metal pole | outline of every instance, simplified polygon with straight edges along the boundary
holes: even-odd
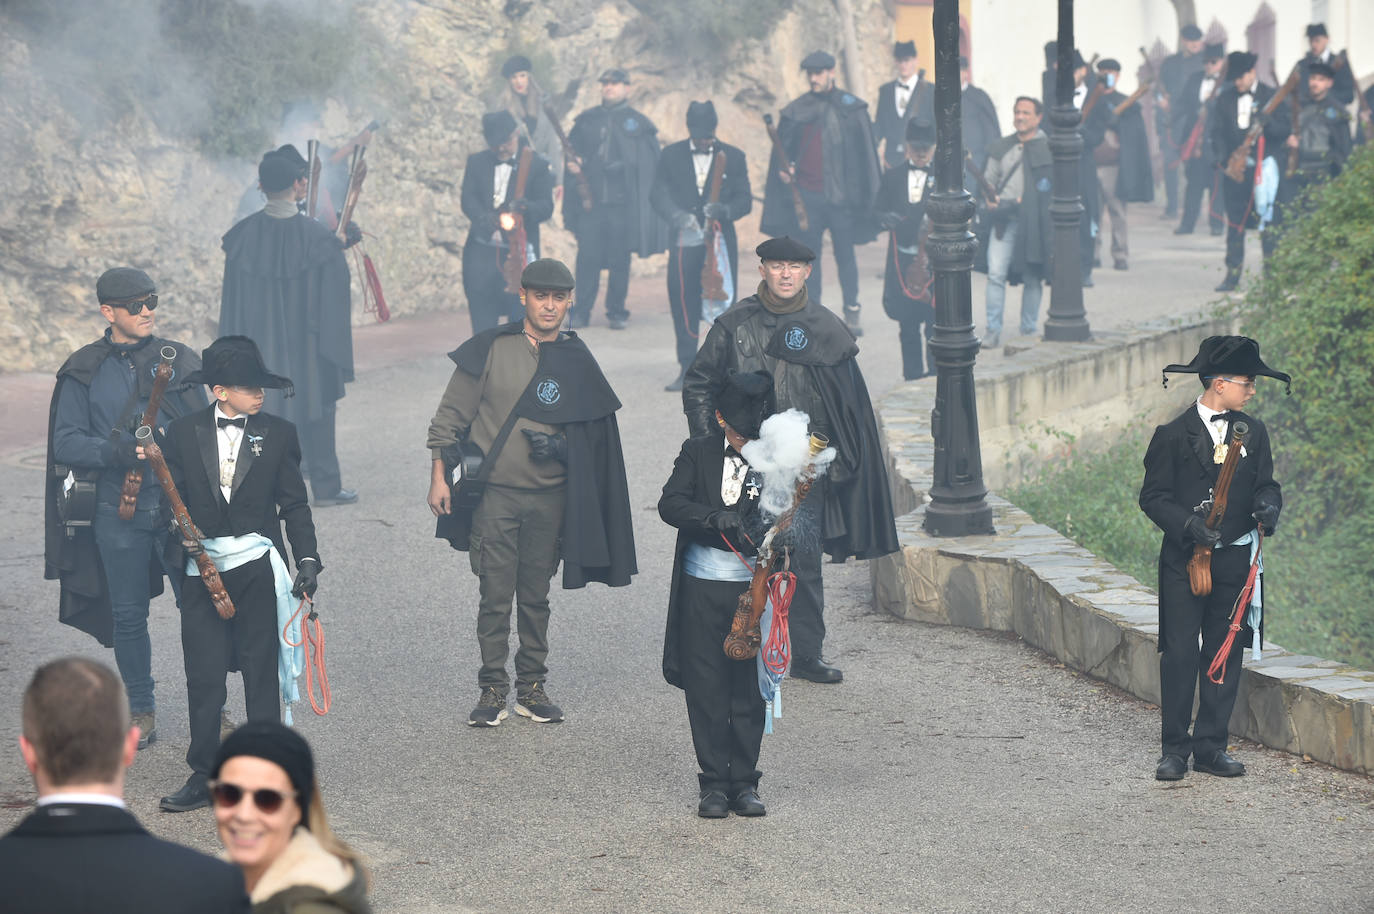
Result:
[[[923,527],[931,535],[952,536],[993,533],[992,513],[983,479],[973,369],[980,343],[973,335],[971,284],[970,276],[977,243],[968,226],[976,208],[964,185],[961,127],[961,89],[959,71],[959,0],[936,0],[934,10],[936,151],[935,156],[936,189],[927,206],[933,223],[927,251],[933,268],[936,322],[930,345],[937,371],[936,402],[932,417],[932,431],[935,442],[934,477]]]
[[[1059,0],[1056,99],[1050,114],[1052,126],[1049,143],[1053,158],[1053,196],[1050,209],[1054,231],[1054,256],[1050,311],[1044,328],[1044,339],[1051,341],[1084,341],[1092,336],[1085,314],[1082,285],[1080,220],[1086,218],[1080,194],[1080,162],[1083,152],[1083,140],[1079,131],[1080,115],[1073,103],[1073,74],[1075,59],[1073,20],[1073,0]]]

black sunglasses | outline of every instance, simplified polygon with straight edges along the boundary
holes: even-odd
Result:
[[[222,808],[232,808],[238,806],[247,792],[240,786],[225,782],[213,781],[208,784],[215,805]],[[295,797],[295,792],[285,793],[269,788],[262,788],[251,792],[253,802],[257,809],[266,814],[275,813],[281,808],[288,796]]]
[[[122,307],[126,309],[130,315],[137,315],[141,313],[145,306],[150,312],[155,311],[158,305],[158,295],[155,293],[137,301],[121,302],[106,302],[112,307]]]

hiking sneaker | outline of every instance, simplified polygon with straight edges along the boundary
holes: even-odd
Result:
[[[492,727],[498,726],[508,715],[505,696],[494,687],[487,686],[482,689],[477,706],[471,712],[467,722],[469,726],[475,726],[484,725]]]
[[[516,708],[517,713],[536,722],[562,722],[565,716],[559,707],[552,703],[545,691],[542,683],[535,683],[518,694]]]
[[[131,724],[140,728],[140,735],[137,746],[138,751],[143,749],[156,740],[157,735],[154,711],[135,713],[131,715]]]

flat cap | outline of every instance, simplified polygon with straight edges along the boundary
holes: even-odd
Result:
[[[612,67],[603,71],[598,80],[601,83],[615,83],[630,84],[630,77],[626,70],[618,67]]]
[[[1229,81],[1239,79],[1246,73],[1255,68],[1258,59],[1256,54],[1240,51],[1233,51],[1227,57],[1227,64],[1224,78]]]
[[[272,150],[265,154],[258,167],[259,181],[264,192],[269,194],[283,191],[291,187],[294,182],[305,175],[304,159],[297,152],[294,156],[283,153],[279,150]]]
[[[1334,80],[1335,76],[1335,70],[1330,64],[1320,61],[1314,61],[1307,66],[1308,76],[1315,75],[1320,75]]]
[[[144,272],[132,267],[117,267],[105,271],[99,278],[96,285],[97,298],[100,303],[129,301],[149,295],[156,291],[155,282]]]
[[[1100,71],[1108,71],[1120,73],[1121,69],[1121,65],[1119,61],[1113,58],[1105,58],[1098,61],[1097,68]]]
[[[1180,30],[1180,37],[1185,40],[1192,41],[1201,40],[1204,36],[1202,31],[1196,24],[1189,24],[1184,26]]]
[[[517,73],[522,72],[528,72],[532,70],[532,63],[528,57],[521,55],[515,55],[506,60],[502,66],[501,71],[502,76],[508,79]]]
[[[918,57],[915,43],[911,40],[895,42],[893,50],[893,57],[898,60]]]
[[[834,56],[822,50],[816,50],[807,55],[801,63],[801,69],[809,71],[819,71],[831,69],[836,66],[836,60]]]
[[[708,100],[703,102],[694,101],[690,102],[686,115],[686,124],[689,134],[693,138],[705,138],[713,136],[718,125],[718,117],[712,101]]]
[[[756,254],[763,260],[791,262],[812,262],[817,255],[802,243],[787,236],[783,236],[764,241],[756,247]]]
[[[1306,31],[1306,37],[1310,39],[1316,37],[1328,37],[1328,33],[1324,23],[1315,23],[1307,26]]]
[[[937,136],[934,124],[921,120],[913,119],[908,121],[905,133],[905,139],[908,147],[927,147],[937,145]]]
[[[502,109],[482,115],[482,131],[486,143],[493,148],[505,142],[518,127],[515,117],[506,109]]]
[[[555,259],[546,258],[533,261],[524,268],[521,275],[521,288],[534,290],[571,291],[574,287],[574,279],[572,273],[564,263]]]

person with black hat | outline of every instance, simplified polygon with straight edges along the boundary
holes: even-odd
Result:
[[[875,107],[873,130],[875,139],[882,147],[882,160],[885,168],[894,168],[905,163],[904,143],[907,124],[913,119],[934,125],[934,86],[924,78],[924,70],[918,67],[918,54],[914,41],[897,41],[892,49],[896,70],[896,78],[880,86]]]
[[[793,235],[812,251],[820,251],[823,233],[829,231],[842,293],[846,326],[857,336],[861,334],[858,269],[853,247],[873,239],[867,225],[879,183],[880,169],[866,102],[835,87],[835,57],[818,49],[801,61],[811,90],[785,106],[776,125],[782,148],[774,150],[770,159],[760,228],[763,233],[775,237]],[[822,272],[818,262],[809,266],[807,284],[811,301],[819,305],[822,295]],[[806,214],[807,228],[801,228],[789,183],[798,187]]]
[[[884,280],[883,309],[888,316],[898,322],[904,380],[914,380],[933,373],[933,362],[928,367],[925,355],[927,341],[932,331],[934,318],[932,279],[925,248],[930,226],[925,217],[927,200],[935,190],[935,178],[930,165],[936,145],[936,134],[933,125],[914,120],[908,122],[904,144],[906,165],[884,171],[875,207],[876,220],[889,234]]]
[[[761,774],[757,767],[766,716],[755,658],[735,661],[726,655],[722,646],[731,627],[739,597],[749,588],[760,540],[769,525],[759,510],[763,479],[742,454],[746,444],[759,438],[762,423],[776,408],[772,377],[765,371],[729,374],[717,394],[714,423],[710,434],[685,440],[658,503],[660,517],[677,531],[662,662],[665,681],[684,691],[692,737],[700,769],[698,814],[705,818],[724,818],[731,810],[742,816],[760,816],[767,812],[756,791]]]
[[[60,581],[59,620],[96,637],[105,647],[112,647],[143,747],[156,738],[155,703],[151,644],[147,622],[151,597],[162,593],[164,570],[177,591],[182,575],[162,516],[163,494],[134,437],[147,409],[163,349],[173,350],[172,375],[157,412],[157,429],[205,405],[204,392],[187,378],[199,365],[198,355],[182,343],[154,336],[158,292],[150,275],[132,266],[105,270],[95,285],[100,316],[108,322],[102,337],[74,352],[59,369],[50,405],[45,490],[45,579]],[[125,520],[118,513],[126,477],[131,468],[143,471],[133,518]]]
[[[505,272],[507,257],[516,256],[522,264],[538,259],[540,248],[540,224],[553,216],[553,182],[549,163],[531,148],[530,162],[522,195],[517,197],[522,137],[519,124],[509,111],[502,109],[483,115],[482,126],[486,148],[467,157],[461,191],[461,209],[471,223],[463,251],[462,280],[474,335],[503,321],[519,322],[524,316],[517,293],[509,291]],[[516,214],[522,217],[525,251],[511,250],[519,236],[514,218]]]
[[[1178,51],[1165,57],[1158,65],[1158,79],[1154,88],[1156,132],[1163,161],[1166,204],[1163,218],[1172,220],[1178,213],[1178,172],[1181,160],[1181,150],[1188,136],[1175,130],[1176,117],[1174,110],[1182,99],[1184,108],[1191,107],[1191,102],[1185,98],[1185,86],[1194,75],[1202,71],[1205,61],[1202,52],[1204,48],[1204,34],[1197,25],[1190,23],[1180,29]]]
[[[490,100],[488,110],[492,112],[504,110],[510,113],[517,123],[522,142],[530,147],[547,162],[556,192],[561,193],[564,169],[564,155],[563,148],[549,114],[549,98],[533,75],[533,64],[526,55],[514,55],[504,62],[500,72],[506,84]]]
[[[1180,142],[1179,158],[1183,166],[1185,185],[1181,218],[1174,235],[1192,234],[1201,209],[1203,193],[1208,193],[1208,221],[1212,235],[1220,235],[1223,230],[1219,201],[1215,200],[1220,176],[1207,144],[1207,126],[1212,119],[1217,97],[1224,85],[1222,78],[1226,55],[1223,43],[1206,44],[1203,53],[1203,68],[1189,76],[1179,93],[1170,100],[1170,134]]]
[[[304,197],[306,180],[302,157],[276,151],[266,154],[259,166],[259,179],[269,199],[263,209],[234,226],[224,237],[225,266],[219,321],[220,334],[249,336],[262,350],[268,362],[289,372],[296,379],[299,396],[289,400],[274,391],[268,395],[268,409],[293,423],[299,431],[304,462],[317,507],[356,503],[357,491],[344,488],[336,450],[335,427],[337,401],[345,395],[345,384],[353,380],[350,275],[342,244],[330,229],[298,212],[295,201]]]
[[[1091,147],[1098,180],[1097,187],[1098,208],[1094,214],[1099,229],[1094,240],[1094,261],[1100,261],[1105,212],[1111,220],[1111,253],[1115,270],[1127,270],[1129,265],[1128,204],[1152,202],[1154,190],[1148,135],[1139,103],[1132,104],[1119,115],[1114,110],[1128,100],[1118,87],[1121,71],[1121,64],[1115,58],[1103,58],[1097,64],[1099,80],[1107,87],[1082,127],[1085,145]]]
[[[1342,108],[1349,106],[1355,99],[1355,82],[1344,52],[1337,54],[1332,51],[1328,32],[1323,22],[1307,25],[1306,34],[1309,45],[1308,53],[1299,61],[1299,82],[1297,88],[1300,98],[1304,103],[1312,98],[1312,90],[1309,78],[1312,64],[1323,64],[1331,69],[1332,84],[1328,90],[1329,97]]]
[[[278,671],[294,667],[294,649],[282,640],[283,619],[291,618],[301,598],[315,595],[321,564],[312,516],[300,470],[301,450],[296,429],[288,420],[262,411],[266,389],[292,394],[292,381],[269,371],[253,339],[231,334],[218,339],[202,352],[201,368],[186,379],[210,387],[215,404],[171,423],[162,450],[169,472],[193,522],[203,535],[201,546],[214,561],[235,611],[230,619],[221,618],[191,556],[182,559],[188,578],[182,589],[181,632],[187,685],[190,744],[186,757],[192,773],[181,790],[161,800],[162,810],[181,813],[210,803],[209,779],[221,732],[221,711],[227,698],[226,677],[232,668],[242,672],[247,720],[279,721],[281,698],[289,705],[296,697],[295,678]],[[295,572],[287,564],[286,541],[290,543]]]
[[[714,306],[718,311],[734,302],[737,294],[738,246],[734,222],[750,213],[753,199],[744,151],[719,141],[716,136],[718,120],[712,101],[690,102],[686,117],[689,138],[666,146],[658,161],[651,200],[655,212],[676,231],[676,244],[670,244],[667,283],[669,305],[676,337],[676,353],[679,366],[678,377],[664,388],[670,391],[681,391],[682,379],[695,356],[703,314],[702,271],[707,258],[718,256],[716,251],[707,249],[707,229],[717,225],[726,250],[727,266],[720,271],[728,301]],[[717,178],[717,155],[725,155],[719,175],[719,198],[712,203],[713,188]]]
[[[601,104],[578,114],[567,137],[576,155],[565,164],[563,215],[565,227],[574,233],[579,247],[575,265],[579,294],[572,313],[572,328],[587,327],[598,295],[601,270],[607,270],[606,313],[610,329],[624,329],[630,314],[626,306],[631,256],[649,257],[668,248],[668,228],[651,207],[650,195],[660,151],[657,129],[648,117],[629,106],[630,78],[626,71],[617,67],[605,70],[600,77]],[[578,173],[585,177],[592,200],[588,207],[576,185]]]
[[[712,433],[720,387],[732,371],[769,371],[773,377],[778,410],[795,408],[809,414],[812,430],[827,435],[839,454],[799,510],[821,534],[815,544],[800,548],[792,555],[792,569],[797,575],[797,592],[791,608],[792,676],[822,683],[838,683],[843,673],[824,661],[822,652],[825,632],[821,558],[822,550],[838,563],[852,556],[864,559],[892,553],[897,545],[884,456],[867,388],[857,362],[858,345],[840,318],[810,297],[806,282],[816,255],[808,246],[785,236],[765,241],[756,248],[761,279],[755,294],[740,300],[713,323],[684,380],[682,397],[690,434],[695,438]]]
[[[1083,140],[1083,148],[1078,160],[1079,192],[1084,211],[1079,223],[1081,261],[1080,266],[1081,283],[1084,288],[1093,287],[1092,272],[1095,265],[1093,248],[1095,236],[1101,227],[1098,221],[1100,207],[1098,178],[1093,152],[1102,135],[1085,130],[1087,118],[1082,118],[1079,133]],[[1073,74],[1074,90],[1072,98],[1074,106],[1081,112],[1088,107],[1088,101],[1099,88],[1099,80],[1079,50],[1073,50],[1074,67]],[[1093,104],[1093,108],[1100,106],[1101,101],[1099,97]]]
[[[1277,236],[1262,223],[1260,210],[1265,209],[1256,188],[1261,186],[1270,196],[1276,187],[1280,170],[1275,156],[1284,149],[1290,130],[1288,107],[1280,104],[1263,122],[1262,133],[1250,149],[1241,180],[1235,181],[1224,171],[1233,152],[1242,146],[1247,133],[1275,94],[1275,90],[1258,81],[1256,73],[1257,55],[1234,50],[1228,55],[1224,79],[1227,84],[1218,96],[1212,120],[1208,127],[1211,154],[1222,170],[1220,179],[1225,207],[1227,238],[1225,261],[1226,275],[1214,291],[1229,292],[1238,286],[1244,260],[1244,236],[1248,228],[1259,227],[1263,254],[1266,258],[1274,248]]]
[[[1254,394],[1257,376],[1271,377],[1291,387],[1291,377],[1264,364],[1255,340],[1239,336],[1216,336],[1205,339],[1190,364],[1169,364],[1163,372],[1197,374],[1205,390],[1180,416],[1156,429],[1144,457],[1145,474],[1138,504],[1163,533],[1158,568],[1162,754],[1155,773],[1158,780],[1179,780],[1185,775],[1190,754],[1194,770],[1228,778],[1245,774],[1245,767],[1227,753],[1228,727],[1237,693],[1241,655],[1248,638],[1262,637],[1262,586],[1257,582],[1244,638],[1235,638],[1220,685],[1206,674],[1225,642],[1234,609],[1258,551],[1258,529],[1267,537],[1274,533],[1282,506],[1280,486],[1274,479],[1270,440],[1263,422],[1241,411]],[[1225,510],[1217,527],[1208,527],[1207,520],[1233,432],[1242,421],[1248,428],[1227,494]],[[1188,562],[1198,545],[1211,548],[1211,593],[1197,596],[1191,588]],[[1196,720],[1189,735],[1195,691],[1199,699]]]
[[[479,700],[467,719],[468,726],[494,727],[507,717],[509,633],[513,599],[517,606],[519,648],[515,656],[516,713],[537,722],[561,722],[565,715],[546,692],[550,580],[562,561],[564,589],[578,589],[590,582],[625,587],[637,570],[625,468],[615,414],[621,404],[585,344],[575,333],[560,331],[573,302],[574,277],[563,262],[544,258],[527,265],[520,281],[525,320],[482,331],[449,354],[456,367],[428,429],[427,446],[433,456],[428,504],[437,519],[435,536],[468,553],[481,586],[475,624],[482,663],[478,672]],[[473,488],[479,487],[475,509],[467,502]]]
[[[1054,39],[1045,43],[1043,47],[1044,61],[1044,68],[1042,72],[1042,91],[1040,98],[1044,107],[1053,108],[1058,104],[1057,91],[1058,43]]]
[[[1352,150],[1352,142],[1349,112],[1333,95],[1335,72],[1331,65],[1317,60],[1306,65],[1307,98],[1299,104],[1297,127],[1286,140],[1288,148],[1297,150],[1296,170],[1285,177],[1282,186],[1284,203],[1296,201],[1307,188],[1323,183],[1339,174]]]

